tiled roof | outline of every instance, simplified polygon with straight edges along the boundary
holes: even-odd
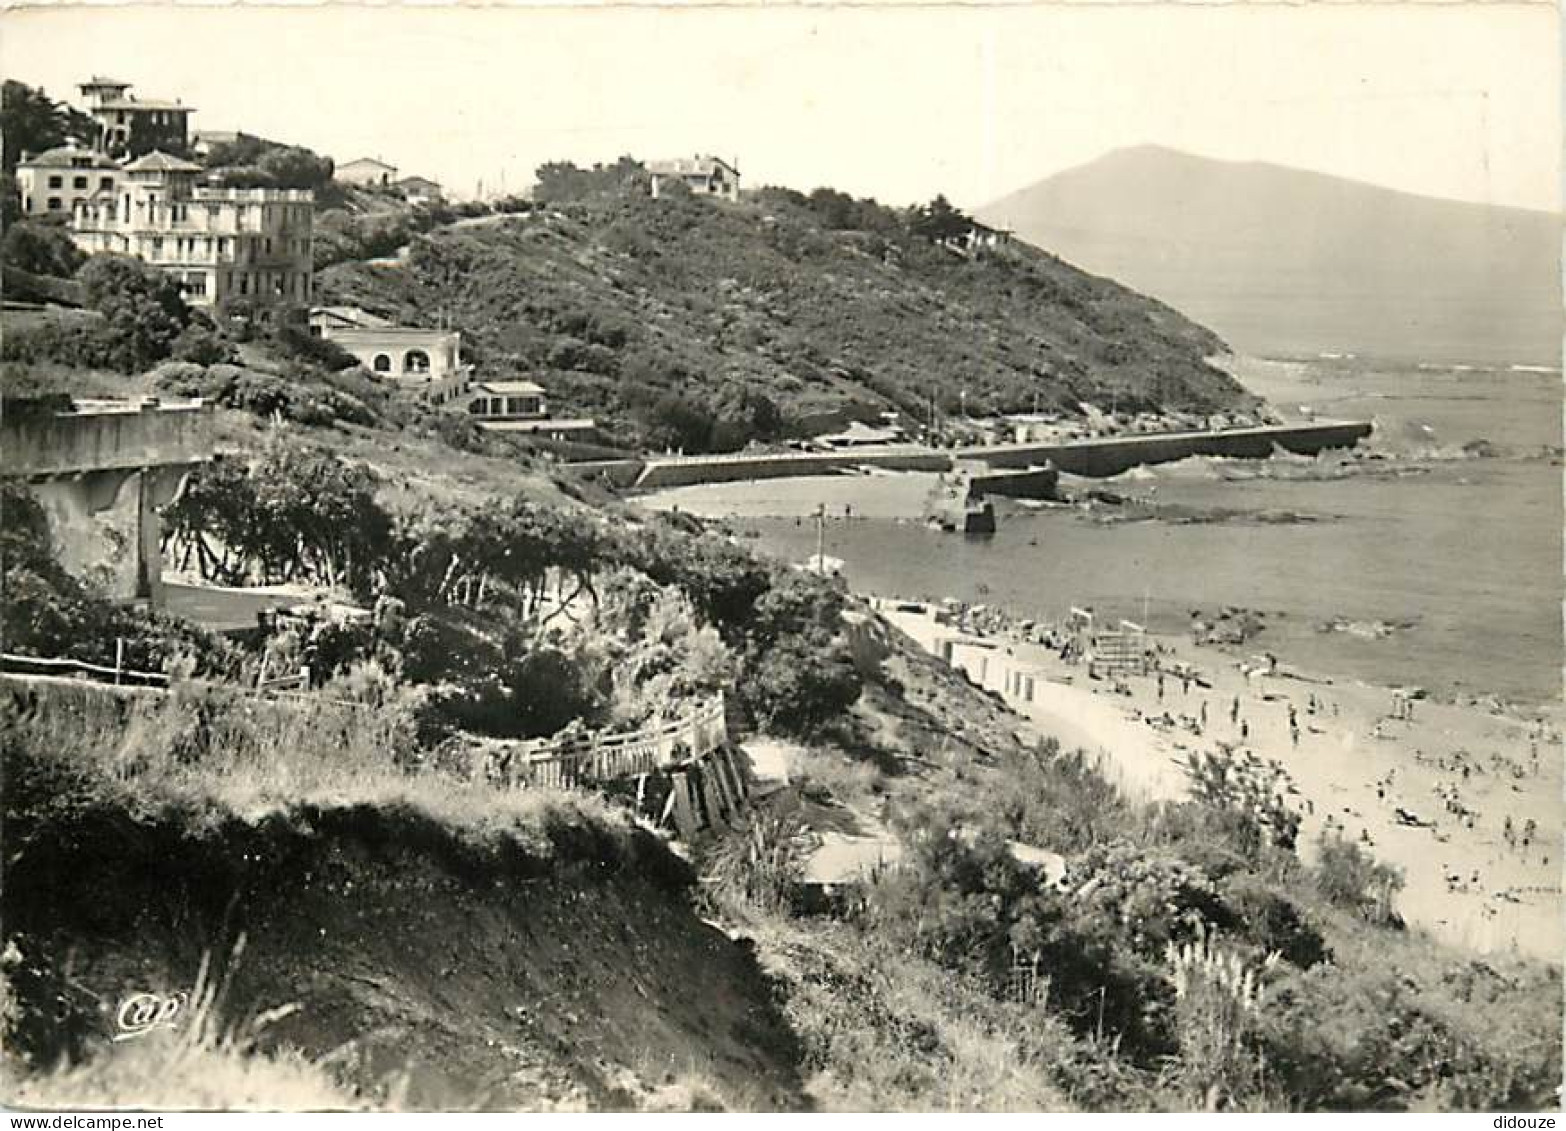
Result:
[[[647,167],[650,173],[664,175],[710,175],[720,167],[738,175],[738,170],[721,159],[716,157],[699,155],[693,158],[685,158],[650,162]]]
[[[168,111],[193,112],[196,108],[176,101],[134,98],[124,98],[103,101],[94,110],[155,111]]]
[[[540,395],[544,393],[543,387],[535,383],[527,381],[494,381],[490,382],[480,382],[475,385],[478,390],[495,395],[522,395],[535,394]]]
[[[79,87],[113,87],[123,89],[129,89],[133,84],[103,76],[95,75],[87,82],[79,84]]]
[[[73,160],[90,159],[92,163],[89,168],[119,168],[118,163],[95,151],[80,146],[61,146],[46,151],[19,162],[19,167],[82,167],[73,165]]]
[[[204,167],[155,149],[123,167],[128,172],[145,172],[149,171],[168,172],[202,172]]]
[[[310,312],[311,317],[326,315],[362,328],[385,328],[392,327],[393,323],[360,308],[352,306],[328,306],[312,308]]]

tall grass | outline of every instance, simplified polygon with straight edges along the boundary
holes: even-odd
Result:
[[[64,806],[100,805],[149,816],[175,811],[193,833],[236,817],[251,822],[302,807],[335,808],[360,806],[417,812],[476,845],[508,839],[549,856],[551,831],[567,827],[594,831],[628,844],[634,827],[630,816],[593,794],[544,789],[504,790],[426,765],[415,752],[410,714],[398,704],[369,697],[359,703],[306,696],[275,700],[258,698],[235,689],[176,681],[168,692],[6,677],[0,679],[0,727],[9,775],[7,814],[43,819]]]
[[[7,1101],[14,1106],[39,1109],[118,1109],[260,1111],[347,1110],[365,1106],[338,1086],[323,1067],[295,1051],[260,1053],[255,1044],[267,1025],[293,1011],[291,1004],[265,1012],[241,1024],[223,1024],[220,1007],[226,986],[223,980],[213,976],[209,953],[203,957],[189,1001],[169,1026],[154,1028],[126,1041],[106,1044],[89,1060],[33,1073],[7,1072],[12,1085]],[[246,941],[241,934],[231,959],[238,959]]]

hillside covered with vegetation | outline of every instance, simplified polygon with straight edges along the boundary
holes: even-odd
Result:
[[[673,191],[650,199],[630,162],[609,185],[541,176],[540,199],[529,214],[472,220],[418,235],[396,263],[339,262],[319,274],[321,301],[355,304],[408,324],[444,324],[460,330],[484,377],[526,376],[546,383],[558,415],[595,415],[621,440],[696,450],[726,450],[826,423],[897,410],[915,424],[929,420],[932,398],[941,413],[1055,410],[1076,414],[1082,401],[1121,410],[1219,410],[1252,401],[1238,384],[1203,361],[1225,347],[1214,335],[1166,307],[1020,243],[968,255],[941,242],[944,202],[904,212],[823,189],[809,195],[769,187],[731,204]]]

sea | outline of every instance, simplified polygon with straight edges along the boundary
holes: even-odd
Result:
[[[796,562],[815,554],[819,536],[853,588],[885,594],[992,604],[1024,617],[1058,620],[1074,605],[1174,633],[1227,607],[1259,612],[1262,631],[1243,646],[1307,671],[1384,686],[1418,687],[1441,698],[1496,697],[1523,705],[1559,701],[1562,689],[1562,385],[1560,372],[1534,368],[1381,362],[1335,357],[1254,363],[1238,376],[1292,419],[1371,419],[1377,431],[1361,453],[1246,461],[1197,457],[1104,480],[1068,480],[1068,488],[1106,490],[1131,504],[1031,507],[1004,501],[997,534],[976,539],[928,529],[910,509],[899,477],[843,477],[684,489],[677,493],[680,508],[729,518],[730,527],[765,551]],[[821,533],[807,515],[825,502],[829,517]]]

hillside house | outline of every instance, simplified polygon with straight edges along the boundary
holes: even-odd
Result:
[[[468,412],[481,420],[541,420],[548,416],[544,389],[538,384],[528,381],[483,381],[474,385],[468,404]]]
[[[268,321],[274,307],[308,303],[313,283],[313,195],[309,190],[213,188],[196,184],[202,167],[156,150],[123,166],[114,192],[101,191],[74,205],[71,221],[73,242],[90,254],[109,252],[134,256],[178,278],[188,302],[194,307],[225,309],[237,302],[256,308],[258,319]]]
[[[651,181],[651,195],[657,199],[672,181],[683,183],[693,194],[717,197],[733,201],[738,201],[740,186],[740,174],[737,168],[717,157],[698,155],[692,158],[652,162],[647,166]]]
[[[995,228],[974,221],[966,231],[959,235],[942,240],[941,244],[949,249],[968,255],[972,255],[987,251],[992,251],[1010,244],[1014,235],[1010,230]]]
[[[392,185],[397,179],[397,168],[378,160],[366,157],[357,159],[337,167],[334,172],[334,179],[341,183],[365,187],[386,187]]]
[[[112,195],[117,191],[120,177],[120,164],[95,150],[67,144],[36,155],[22,154],[15,171],[22,212],[29,217],[59,216],[68,218],[78,203],[87,201],[100,192]]]
[[[465,393],[470,383],[472,368],[461,361],[460,332],[446,330],[402,327],[355,307],[314,307],[309,314],[309,333],[331,342],[351,354],[379,380],[412,393],[435,405],[447,404]]]
[[[140,98],[129,94],[132,84],[105,77],[95,76],[78,86],[86,103],[87,111],[97,123],[96,147],[105,155],[120,158],[136,158],[155,151],[182,153],[187,150],[189,139],[189,116],[195,109],[179,102]]]
[[[592,441],[596,436],[596,422],[586,418],[554,418],[549,416],[543,387],[531,381],[514,380],[510,381],[486,381],[475,383],[470,391],[467,410],[485,430],[526,435],[555,440]]]
[[[415,175],[402,178],[394,182],[394,186],[402,192],[404,197],[409,203],[417,205],[430,205],[444,202],[444,195],[442,187],[439,183],[427,178]]]

